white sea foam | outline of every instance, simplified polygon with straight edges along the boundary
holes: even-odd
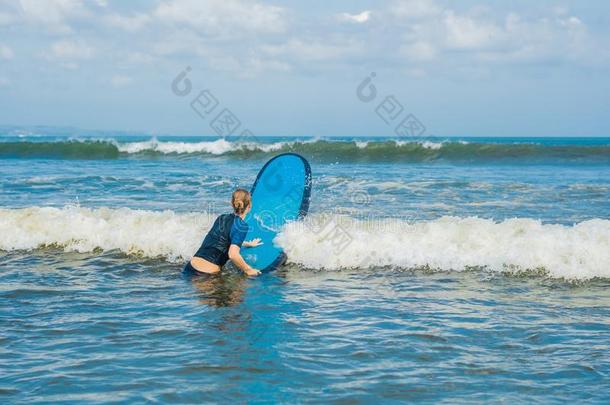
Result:
[[[443,142],[421,141],[407,140],[409,141],[399,141],[395,141],[395,142],[398,147],[410,144],[418,144],[424,148],[434,150],[438,150],[442,148],[444,144]]]
[[[519,218],[496,222],[487,219],[446,217],[431,221],[410,222],[397,220],[357,220],[342,216],[314,215],[305,223],[288,224],[275,241],[284,248],[291,262],[310,268],[336,269],[381,266],[412,268],[427,266],[433,269],[459,271],[471,267],[484,267],[492,271],[523,271],[543,269],[551,276],[582,280],[598,277],[610,278],[610,220],[594,219],[571,226],[544,224],[536,220]],[[18,209],[0,209],[0,251],[29,250],[47,246],[59,246],[67,251],[94,252],[98,249],[120,251],[124,253],[149,257],[160,257],[173,262],[182,262],[194,253],[215,217],[204,213],[176,213],[172,211],[149,211],[124,208],[114,209],[106,208],[92,209],[73,206],[63,208],[37,207]]]
[[[179,261],[190,257],[197,248],[203,234],[211,225],[213,219],[209,215],[196,213],[178,214],[171,211],[154,211],[134,210],[126,208],[114,209],[103,208],[91,209],[72,206],[63,208],[35,207],[20,209],[0,209],[0,250],[27,250],[53,245],[62,247],[67,251],[92,252],[96,249],[109,250],[118,250],[127,254],[134,254],[150,257],[162,257],[170,261]]]
[[[443,144],[444,143],[434,142],[426,141],[421,143],[421,145],[425,148],[434,150],[438,150],[442,148]]]
[[[216,155],[220,155],[236,149],[235,145],[228,141],[223,139],[219,139],[214,141],[200,142],[160,142],[154,139],[147,141],[123,143],[115,143],[120,152],[132,154],[150,151],[166,154],[176,153],[177,154],[200,153],[207,153]]]
[[[271,152],[279,150],[292,142],[277,142],[267,144],[263,143],[236,141],[231,141],[224,139],[220,139],[212,141],[193,142],[165,141],[159,141],[155,138],[146,141],[121,143],[116,141],[112,142],[117,146],[119,152],[131,154],[146,152],[155,152],[165,154],[179,154],[202,153],[207,153],[215,155],[221,155],[230,152],[241,150]]]
[[[158,141],[155,137],[149,140],[138,142],[126,142],[124,143],[113,140],[112,143],[118,148],[119,152],[131,154],[146,152],[155,152],[165,154],[210,153],[208,154],[219,155],[240,150],[268,152],[272,152],[280,150],[286,147],[294,147],[300,144],[307,144],[319,142],[322,138],[314,138],[302,141],[286,141],[267,143],[262,143],[253,141],[220,139],[212,141],[192,142],[168,141]],[[443,143],[439,142],[423,141],[410,141],[395,141],[396,146],[402,146],[408,144],[417,144],[427,149],[437,150],[443,147]],[[370,141],[356,141],[355,144],[358,149],[363,150],[370,146]]]
[[[444,217],[433,221],[409,222],[394,220],[370,221],[358,221],[343,217],[328,217],[319,216],[311,218],[308,225],[301,223],[289,224],[277,238],[276,242],[283,246],[291,261],[307,267],[333,269],[378,266],[391,266],[406,268],[428,267],[441,270],[463,270],[470,267],[484,267],[493,271],[508,271],[513,272],[543,269],[551,276],[569,279],[589,279],[595,277],[610,277],[610,221],[599,219],[590,220],[571,226],[544,224],[537,220],[516,218],[499,222],[477,218]]]

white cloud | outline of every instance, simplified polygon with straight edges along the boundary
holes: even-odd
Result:
[[[140,30],[151,22],[150,16],[145,14],[139,13],[141,14],[135,14],[131,16],[125,16],[118,14],[112,14],[104,18],[108,25],[122,29],[126,31],[138,31]]]
[[[0,12],[0,27],[4,25],[9,25],[13,24],[14,20],[14,18],[11,14],[7,13]]]
[[[459,72],[461,67],[476,64],[490,65],[504,62],[525,63],[546,63],[550,60],[578,60],[574,55],[587,59],[595,52],[590,49],[592,43],[583,20],[565,10],[547,9],[547,15],[503,13],[492,7],[482,6],[451,8],[444,3],[431,0],[405,0],[392,3],[386,8],[334,15],[335,20],[362,25],[363,29],[347,33],[323,19],[308,19],[294,20],[287,26],[289,11],[255,3],[245,3],[240,0],[198,2],[194,0],[172,0],[157,6],[149,24],[158,24],[160,20],[169,25],[171,33],[163,37],[155,46],[157,55],[166,56],[198,55],[212,65],[236,72],[257,65],[261,68],[310,71],[355,62],[374,61],[388,65],[397,64],[402,71],[424,69],[426,64],[435,69],[444,64],[455,65],[454,72]],[[255,35],[253,34],[279,34],[283,35]],[[273,32],[283,28],[285,32]]]
[[[50,52],[50,56],[55,59],[62,60],[66,59],[71,60],[79,59],[80,60],[91,58],[94,54],[94,50],[83,41],[79,40],[61,40],[52,44]]]
[[[137,52],[128,52],[126,56],[122,59],[128,64],[135,65],[141,65],[150,64],[154,62],[156,58],[149,54],[136,51]]]
[[[13,24],[17,21],[20,10],[20,6],[18,2],[6,0],[0,0],[0,26],[8,26]]]
[[[6,45],[0,44],[0,59],[2,59],[9,60],[13,58],[14,54],[13,50],[8,46]]]
[[[120,70],[161,63],[170,59],[196,58],[215,70],[223,70],[242,76],[265,71],[322,71],[333,66],[345,66],[371,62],[401,71],[423,71],[451,66],[452,73],[475,64],[483,68],[511,63],[546,64],[551,61],[578,64],[610,64],[610,56],[605,49],[607,31],[588,31],[586,18],[572,13],[565,7],[532,8],[522,7],[511,13],[489,6],[481,0],[469,3],[472,7],[460,3],[436,0],[398,0],[379,8],[339,14],[327,10],[314,15],[272,5],[269,0],[160,0],[126,5],[104,0],[0,0],[0,29],[16,38],[7,37],[14,49],[22,38],[31,38],[34,32],[43,40],[33,40],[32,44],[49,49],[42,56],[74,70],[81,61],[101,54],[90,45],[109,51],[103,57],[114,61]],[[13,49],[0,45],[0,60],[13,58]],[[129,40],[123,40],[124,31],[129,32]],[[47,38],[37,34],[46,29]],[[10,23],[8,31],[4,29],[4,23]],[[338,25],[338,21],[355,26]]]
[[[99,16],[101,11],[105,10],[108,3],[104,0],[0,0],[0,26],[6,25],[25,24],[36,29],[43,29],[51,32],[54,34],[68,34],[73,32],[72,24],[87,19],[92,20]]]
[[[111,85],[116,88],[120,88],[125,87],[132,83],[134,81],[131,77],[123,75],[114,75],[110,80]]]
[[[222,71],[226,73],[231,73],[240,78],[251,78],[264,71],[290,71],[292,66],[288,63],[268,54],[260,44],[240,41],[227,49],[226,42],[217,43],[206,39],[189,30],[182,30],[173,32],[154,45],[153,51],[154,57],[161,59],[171,57],[177,59],[195,57],[209,68],[216,71]]]
[[[13,14],[8,13],[0,11],[0,26],[8,26],[14,23],[15,19]]]
[[[417,61],[430,61],[436,58],[438,52],[436,48],[431,44],[427,42],[417,42],[410,44],[406,45],[401,48],[401,52],[409,59]]]
[[[448,63],[455,67],[451,71],[458,72],[460,68],[476,64],[484,68],[494,65],[511,63],[526,64],[569,63],[579,65],[601,65],[610,63],[610,53],[605,50],[603,35],[592,35],[583,19],[570,13],[566,8],[549,8],[543,13],[534,13],[523,10],[519,13],[513,12],[503,13],[492,7],[482,6],[455,9],[433,0],[404,0],[393,3],[388,9],[375,11],[384,17],[373,21],[383,26],[384,32],[390,33],[385,38],[388,43],[397,42],[402,60],[407,66],[420,68],[425,64],[434,61],[429,67],[438,69],[439,64]]]
[[[284,72],[291,71],[292,67],[287,63],[280,61],[255,55],[251,55],[241,58],[236,57],[218,52],[209,55],[208,58],[209,67],[218,70],[225,72],[230,72],[240,79],[250,79],[256,77],[264,72]]]
[[[323,61],[335,61],[360,54],[362,51],[362,45],[352,40],[341,42],[329,40],[324,42],[313,40],[293,39],[281,45],[263,46],[262,51],[269,56],[276,57],[287,57],[292,60],[325,62]]]
[[[458,15],[452,11],[446,11],[443,21],[446,34],[446,43],[449,48],[462,49],[481,49],[493,45],[496,41],[500,39],[500,29],[490,22],[484,21],[478,21],[470,17]]]
[[[205,41],[198,35],[190,30],[180,29],[170,30],[167,34],[162,36],[159,41],[155,42],[152,47],[152,51],[154,55],[164,57],[190,55],[196,55],[205,56],[208,52],[212,44],[211,41]]]
[[[67,21],[72,18],[78,18],[89,15],[89,12],[81,0],[20,0],[23,17],[29,22],[34,24],[43,26],[52,31],[63,33],[71,32],[72,30]]]
[[[292,70],[291,66],[287,63],[265,58],[254,57],[249,60],[247,64],[249,69],[252,73],[251,77],[252,76],[264,71],[279,71],[286,72]]]
[[[258,2],[237,0],[210,0],[206,1],[194,0],[173,0],[159,4],[153,14],[160,20],[169,24],[185,24],[197,31],[213,35],[234,36],[248,32],[267,33],[276,33],[283,32],[286,28],[286,23],[284,17],[285,12],[283,8],[263,4]]]
[[[427,18],[439,15],[443,10],[443,8],[436,4],[435,0],[403,0],[397,1],[390,7],[390,13],[400,18],[412,19]]]
[[[370,20],[371,12],[369,9],[358,14],[341,13],[339,16],[339,20],[355,23],[364,23]]]

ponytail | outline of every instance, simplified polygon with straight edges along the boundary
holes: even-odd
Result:
[[[238,215],[242,215],[248,208],[251,204],[251,195],[247,190],[243,189],[238,189],[233,192],[231,202],[232,208],[233,206],[234,213]]]

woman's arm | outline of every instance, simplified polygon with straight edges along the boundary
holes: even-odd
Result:
[[[229,251],[228,255],[231,261],[246,274],[249,276],[256,276],[260,275],[260,271],[253,268],[247,264],[243,258],[240,253],[240,247],[234,244],[230,244]]]

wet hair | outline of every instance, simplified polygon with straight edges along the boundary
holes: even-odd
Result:
[[[235,214],[242,215],[251,204],[251,196],[249,191],[240,188],[235,190],[232,195],[231,204],[235,213]]]

